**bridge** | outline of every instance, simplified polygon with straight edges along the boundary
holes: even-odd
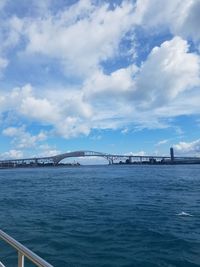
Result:
[[[59,166],[62,160],[68,158],[73,158],[96,157],[101,157],[107,160],[109,164],[124,164],[122,163],[131,164],[179,164],[177,163],[186,164],[191,164],[200,163],[200,158],[196,157],[174,157],[174,153],[173,148],[170,148],[170,156],[159,156],[151,155],[153,156],[129,155],[111,154],[92,151],[83,151],[85,150],[79,151],[69,152],[53,156],[43,157],[34,157],[30,158],[14,159],[0,160],[0,168],[9,167],[26,167],[33,166],[31,167],[42,166]]]
[[[9,165],[7,166],[16,165],[14,166],[25,164],[39,165],[43,164],[44,165],[50,165],[57,166],[63,159],[70,158],[74,158],[93,157],[99,157],[103,158],[107,160],[109,164],[113,164],[115,159],[116,160],[118,159],[122,160],[126,158],[128,158],[131,156],[123,155],[116,155],[92,151],[76,151],[72,152],[69,152],[53,156],[43,157],[34,157],[28,158],[16,159],[0,160],[0,167],[2,166]]]

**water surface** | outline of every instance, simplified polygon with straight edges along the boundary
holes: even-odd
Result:
[[[0,170],[0,228],[44,258],[56,267],[79,266],[106,266],[110,267],[119,266],[155,267],[159,266],[180,267],[200,266],[200,165],[160,166],[127,166],[87,166],[60,168],[15,169]],[[16,267],[16,252],[0,242],[0,259],[9,267]]]

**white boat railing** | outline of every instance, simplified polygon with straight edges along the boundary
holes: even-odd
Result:
[[[53,267],[52,265],[48,263],[40,257],[30,250],[17,241],[1,230],[0,231],[0,238],[17,250],[18,254],[18,267],[24,267],[24,259],[25,257],[28,259],[37,266],[40,267]],[[5,265],[3,265],[0,261],[0,267]]]

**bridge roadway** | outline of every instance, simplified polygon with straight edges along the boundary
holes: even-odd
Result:
[[[136,155],[129,155],[111,154],[92,151],[75,151],[73,152],[68,152],[66,153],[53,156],[43,157],[38,157],[26,158],[16,159],[0,160],[0,167],[7,165],[13,165],[18,166],[16,165],[31,164],[39,165],[42,164],[50,164],[55,166],[59,164],[63,159],[68,158],[89,157],[102,157],[108,160],[109,164],[113,164],[116,161],[120,161],[127,160],[131,163],[132,162],[140,162],[163,161],[168,162],[172,161],[171,157],[169,156],[150,156],[144,155],[146,156]],[[194,157],[174,157],[173,161],[174,160],[200,160],[200,158]]]

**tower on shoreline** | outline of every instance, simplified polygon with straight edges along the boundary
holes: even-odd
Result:
[[[172,146],[170,149],[170,155],[171,161],[174,161],[174,150]]]

